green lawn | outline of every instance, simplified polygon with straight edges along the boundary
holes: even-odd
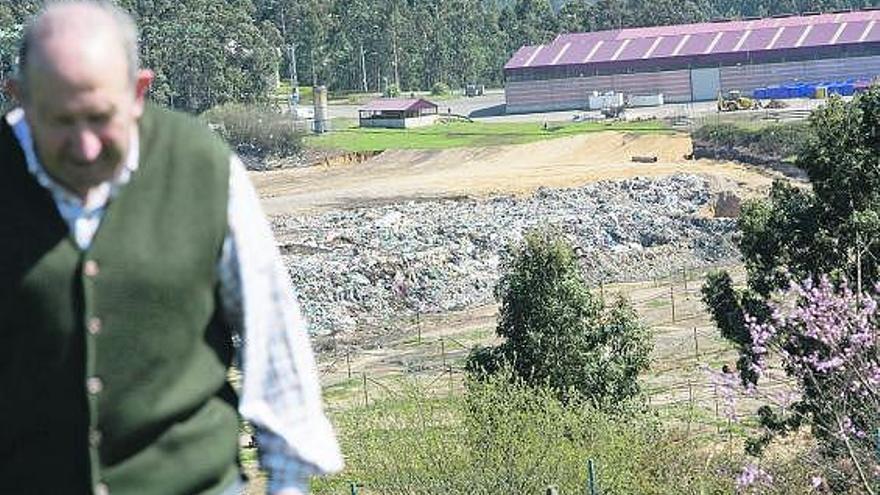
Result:
[[[643,121],[641,122],[616,122],[612,123],[594,122],[550,123],[545,130],[542,123],[530,122],[502,123],[462,122],[442,123],[427,127],[407,130],[387,129],[364,129],[356,128],[340,129],[324,135],[306,137],[305,144],[311,147],[352,151],[378,151],[390,149],[439,149],[519,144],[586,133],[614,130],[641,133],[661,133],[674,132],[660,121]]]

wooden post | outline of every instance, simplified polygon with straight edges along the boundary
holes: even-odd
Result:
[[[690,378],[688,378],[688,382],[689,410],[688,414],[687,427],[686,438],[690,438],[694,409],[694,403],[693,386]]]
[[[595,468],[593,459],[588,459],[588,491],[589,495],[597,495],[596,481]]]
[[[422,342],[422,332],[420,318],[420,311],[416,311],[416,323],[417,327],[418,339],[417,341],[420,346]]]
[[[672,322],[674,325],[675,321],[675,308],[674,289],[674,285],[670,285],[670,290],[671,312]]]
[[[351,379],[352,377],[351,363],[350,356],[350,349],[347,349],[346,352],[347,373],[348,378]]]
[[[368,406],[368,399],[367,380],[367,376],[366,371],[362,373],[363,382],[364,404],[366,406]]]
[[[441,350],[442,364],[444,371],[447,367],[446,360],[445,345],[445,341],[443,337],[440,338]]]
[[[714,387],[714,405],[716,424],[718,425],[717,428],[719,434],[721,430],[720,423],[718,423],[719,415],[718,389],[717,383]]]
[[[699,360],[699,349],[698,336],[697,329],[695,326],[693,329],[694,344],[695,354],[695,360]]]
[[[454,389],[453,382],[452,366],[451,364],[447,366],[448,382],[448,383],[450,394],[453,392],[453,387]]]
[[[686,292],[688,288],[687,283],[688,285],[688,272],[686,267],[685,267],[681,270],[683,270],[684,288]]]
[[[688,382],[689,404],[690,409],[693,410],[694,408],[694,403],[693,384],[689,377]]]

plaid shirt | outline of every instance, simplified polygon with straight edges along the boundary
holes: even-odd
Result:
[[[334,472],[342,468],[342,459],[334,432],[323,410],[319,381],[305,321],[270,228],[245,170],[239,159],[233,155],[230,165],[228,216],[229,229],[217,268],[221,301],[226,317],[236,331],[236,340],[244,343],[237,349],[243,372],[240,411],[255,427],[261,465],[269,474],[269,493],[291,488],[306,494],[309,476]],[[107,205],[137,170],[139,154],[138,137],[134,133],[126,162],[114,179],[93,189],[84,201],[57,184],[46,172],[37,159],[30,132],[22,111],[17,109],[6,116],[25,154],[29,171],[43,187],[50,191],[59,211],[81,249],[87,249],[99,227]]]

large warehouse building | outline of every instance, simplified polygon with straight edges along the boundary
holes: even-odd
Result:
[[[671,26],[639,28],[561,35],[547,45],[521,47],[505,66],[507,112],[516,113],[584,108],[591,92],[617,91],[626,94],[663,94],[666,102],[706,101],[716,98],[719,91],[740,90],[747,94],[757,88],[794,82],[840,81],[850,79],[872,79],[880,73],[880,10],[859,11],[791,16]]]

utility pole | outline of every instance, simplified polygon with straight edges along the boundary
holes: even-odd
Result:
[[[368,92],[367,74],[366,69],[365,58],[365,54],[363,44],[362,42],[360,45],[360,58],[362,73],[362,88],[365,93]]]
[[[294,111],[299,102],[299,96],[297,70],[296,57],[296,45],[292,40],[288,46],[290,61],[289,74],[291,89],[290,105],[292,110]],[[287,38],[286,29],[286,25],[284,12],[282,9],[281,14],[282,38],[285,42]]]
[[[296,59],[296,44],[292,41],[289,47],[290,52],[291,64],[290,76],[292,97],[293,101],[297,104],[299,103],[299,96],[298,79]]]

